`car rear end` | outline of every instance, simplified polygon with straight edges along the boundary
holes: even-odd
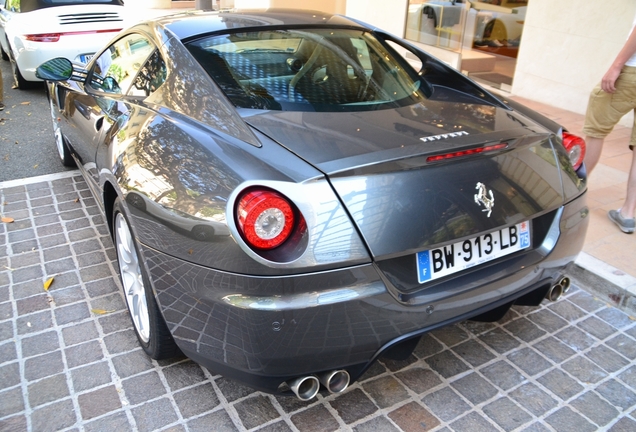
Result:
[[[506,104],[422,52],[410,50],[424,65],[416,72],[384,41],[392,36],[357,29],[351,22],[347,28],[237,31],[235,35],[194,39],[187,47],[253,131],[257,142],[210,152],[205,166],[232,166],[225,214],[232,238],[222,250],[195,244],[184,253],[171,248],[179,239],[153,225],[144,226],[140,236],[160,307],[173,336],[185,354],[215,371],[270,392],[295,392],[302,400],[314,397],[318,380],[330,392],[340,392],[382,355],[408,355],[422,333],[468,318],[498,320],[513,304],[538,305],[553,289],[567,289],[567,270],[581,249],[589,220],[585,201],[586,177],[581,152],[585,146],[548,119],[512,103]],[[190,116],[210,126],[217,120],[203,110]],[[375,65],[386,59],[396,63]],[[175,84],[184,77],[171,76]]]
[[[48,7],[18,14],[11,24],[12,32],[15,36],[12,41],[12,47],[21,75],[28,81],[38,81],[35,75],[35,69],[44,62],[50,59],[58,57],[65,57],[74,62],[87,63],[97,51],[103,47],[118,32],[128,24],[124,7],[110,4],[82,4],[65,6]]]

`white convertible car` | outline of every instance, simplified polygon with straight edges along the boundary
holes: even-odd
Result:
[[[40,81],[35,75],[35,68],[51,58],[64,57],[75,62],[87,63],[91,56],[127,24],[122,0],[0,0],[0,47],[3,60],[11,60],[14,80],[19,89],[28,87],[31,82]]]

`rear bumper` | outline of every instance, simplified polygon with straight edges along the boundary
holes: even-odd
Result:
[[[588,222],[584,194],[561,209],[553,225],[559,232],[549,249],[532,251],[542,256],[520,255],[470,274],[405,297],[395,291],[373,263],[341,270],[283,277],[256,277],[228,273],[196,266],[153,250],[143,249],[162,313],[177,343],[186,355],[209,369],[268,392],[277,392],[280,383],[300,376],[338,369],[347,369],[354,381],[381,354],[398,343],[436,328],[473,317],[498,307],[512,304],[517,299],[533,291],[544,289],[559,280],[582,247]]]

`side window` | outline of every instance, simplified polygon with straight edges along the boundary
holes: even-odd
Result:
[[[131,96],[148,96],[155,91],[162,85],[166,78],[167,73],[166,66],[158,50],[155,50],[138,72],[133,84],[130,88],[127,94]]]
[[[104,51],[96,60],[91,73],[90,82],[90,86],[95,89],[106,93],[119,94],[125,94],[133,82],[137,73],[148,57],[155,49],[153,44],[143,36],[138,34],[130,34],[118,40]]]

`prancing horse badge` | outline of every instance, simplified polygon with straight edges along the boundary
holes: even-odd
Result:
[[[474,199],[477,204],[482,204],[486,208],[481,211],[488,212],[487,217],[490,217],[492,210],[494,206],[494,198],[492,190],[487,190],[486,186],[482,183],[478,182],[476,186],[478,193],[474,195]]]

